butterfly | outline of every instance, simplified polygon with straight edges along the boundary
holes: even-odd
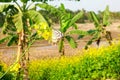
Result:
[[[55,29],[52,29],[52,40],[51,40],[53,44],[57,44],[62,37],[63,37],[63,33],[59,30]]]

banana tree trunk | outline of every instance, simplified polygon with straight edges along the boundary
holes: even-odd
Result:
[[[111,32],[110,31],[106,31],[106,35],[105,36],[110,46],[111,44],[112,46],[112,39]]]
[[[23,59],[23,72],[24,72],[23,76],[23,80],[29,80],[29,74],[28,70],[29,58],[29,53],[28,46],[29,48],[27,41],[25,39],[25,35],[24,37],[24,55],[22,61]],[[28,18],[26,22],[27,27],[30,27],[29,20]],[[27,51],[26,52],[26,50],[27,50]]]
[[[64,42],[64,38],[62,38],[62,43],[63,41],[62,46],[62,48],[60,52],[62,57],[63,56],[65,55],[65,51],[64,47],[65,49]]]
[[[17,76],[17,80],[21,80],[19,79],[23,78],[23,80],[29,80],[28,75],[27,63],[26,56],[26,51],[25,53],[26,45],[24,33],[24,30],[22,30],[19,34],[19,39],[18,46],[17,59],[17,60],[21,66],[21,69],[20,67],[19,72]],[[20,58],[21,58],[21,59],[20,60]]]
[[[22,63],[20,58],[21,58],[23,51],[23,42],[24,38],[23,31],[22,31],[17,35],[19,35],[18,46],[17,56],[17,60],[21,67],[19,69],[17,76],[17,80],[20,80],[21,76],[21,74],[22,64],[20,63]]]

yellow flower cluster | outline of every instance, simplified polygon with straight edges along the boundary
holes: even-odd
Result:
[[[52,33],[47,30],[46,29],[42,35],[42,37],[46,40],[50,39],[51,34]]]
[[[51,34],[51,31],[46,22],[41,22],[40,24],[36,24],[34,25],[34,29],[37,31],[38,35],[39,35],[45,39],[45,40],[49,40],[51,36],[52,32]]]
[[[17,73],[18,69],[19,71],[20,65],[21,64],[18,63],[14,64],[14,66],[9,70],[12,71],[16,71]]]

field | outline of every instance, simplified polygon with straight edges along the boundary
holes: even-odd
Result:
[[[109,10],[109,6],[106,6],[105,10],[97,13],[93,11],[87,11],[83,9],[75,12],[70,11],[65,8],[64,4],[61,4],[58,8],[54,6],[45,3],[49,0],[42,0],[41,3],[37,3],[39,0],[33,0],[29,1],[21,0],[19,1],[24,4],[20,4],[15,0],[2,0],[2,2],[14,2],[14,4],[9,3],[0,5],[0,80],[120,80],[120,12],[112,12]],[[37,7],[41,9],[37,11]]]
[[[32,46],[30,49],[30,60],[43,59],[43,58],[52,57],[59,57],[60,55],[58,51],[58,47],[57,45],[53,45],[47,42],[47,41],[41,40],[43,41],[36,41]],[[9,63],[14,61],[16,57],[17,47],[15,46],[8,47],[4,44],[0,44],[0,52],[2,56],[0,58],[7,63],[8,63],[9,60]],[[81,51],[84,47],[84,46],[89,39],[90,38],[92,37],[88,36],[84,38],[83,39],[77,40],[78,44],[78,48],[74,49],[73,49],[69,46],[67,45],[69,45],[66,41],[65,48],[66,49],[65,52],[66,54],[64,55],[68,56],[75,55],[80,52],[81,52]],[[108,27],[109,31],[111,31],[113,39],[114,40],[119,40],[120,33],[119,29],[120,31],[119,25],[120,27],[120,21],[115,21],[111,23],[113,24]],[[77,24],[79,28],[79,29],[83,30],[87,30],[92,29],[94,28],[94,24],[92,23],[86,23],[82,24]],[[101,46],[105,45],[104,46],[110,45],[103,39],[100,45]],[[93,47],[98,47],[95,42],[90,46]],[[52,26],[55,26],[55,28],[59,28],[59,24],[55,24]],[[73,35],[74,38],[77,39],[78,35]]]

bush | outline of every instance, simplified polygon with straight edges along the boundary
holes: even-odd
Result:
[[[83,51],[84,54],[79,56],[67,57],[63,57],[59,59],[58,58],[42,60],[31,61],[29,68],[29,70],[30,80],[97,80],[95,79],[100,80],[111,79],[120,80],[120,44],[116,45],[115,45],[107,47],[102,47],[98,49],[97,48],[93,48],[86,50],[88,51]]]

